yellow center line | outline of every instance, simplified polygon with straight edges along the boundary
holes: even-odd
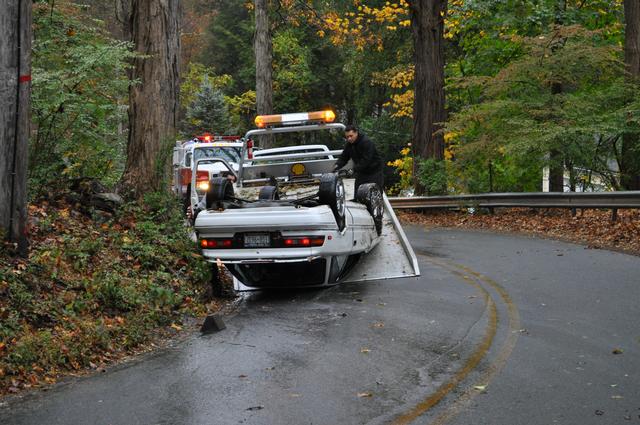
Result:
[[[397,417],[392,424],[407,424],[412,422],[436,405],[476,368],[479,363],[486,355],[496,335],[498,321],[496,304],[491,295],[479,282],[487,284],[497,292],[507,308],[508,322],[508,334],[494,361],[490,365],[481,375],[479,381],[485,386],[502,370],[516,345],[520,323],[519,313],[515,304],[504,288],[496,282],[464,265],[441,261],[425,256],[432,263],[445,269],[477,287],[482,291],[490,309],[489,319],[485,335],[473,354],[468,358],[462,368],[457,371],[453,377],[443,384],[431,395],[408,412]],[[438,415],[431,423],[439,425],[447,422],[468,405],[478,392],[466,388],[451,406]],[[476,281],[472,280],[460,270],[474,277]]]
[[[462,368],[457,371],[453,377],[443,384],[428,398],[421,402],[408,412],[397,417],[392,423],[395,425],[407,424],[413,421],[437,404],[461,382],[480,362],[483,359],[491,345],[495,336],[497,328],[497,309],[495,303],[487,290],[464,274],[458,271],[447,268],[447,270],[461,278],[466,282],[471,284],[476,287],[483,293],[489,309],[489,318],[485,334],[481,342],[473,353],[466,361]]]
[[[478,382],[486,385],[493,380],[498,373],[504,368],[517,342],[521,325],[519,312],[515,304],[504,288],[494,280],[463,265],[456,263],[449,263],[454,267],[456,267],[472,275],[479,280],[489,285],[499,294],[507,308],[508,324],[508,333],[505,341],[494,359],[486,370],[478,377]],[[451,406],[446,409],[441,413],[432,421],[432,425],[441,425],[446,423],[465,408],[469,406],[470,402],[480,393],[468,387],[454,402]]]

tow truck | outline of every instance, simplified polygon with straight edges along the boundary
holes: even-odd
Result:
[[[224,158],[200,158],[193,162],[192,186],[201,165],[214,162],[225,165],[228,175],[210,178],[208,190],[200,197],[193,197],[194,229],[203,256],[211,263],[224,264],[234,277],[234,290],[244,290],[281,287],[317,287],[334,285],[341,282],[371,280],[418,276],[420,272],[416,257],[384,193],[374,184],[362,184],[354,194],[354,180],[344,173],[333,173],[332,169],[341,151],[322,148],[298,153],[279,150],[274,154],[254,156],[241,155],[237,173]],[[345,125],[334,122],[336,114],[330,111],[258,116],[255,120],[257,128],[249,131],[242,139],[245,152],[253,147],[253,140],[265,134],[275,138],[286,133],[288,141],[307,132],[321,131],[337,134],[341,140]]]
[[[222,158],[230,165],[233,171],[237,173],[241,159],[245,155],[252,156],[252,148],[247,149],[247,144],[242,142],[240,136],[224,135],[216,135],[205,133],[185,141],[177,141],[173,151],[173,179],[172,190],[182,201],[185,209],[190,205],[192,193],[201,195],[205,193],[212,178],[229,174],[227,167],[218,163],[203,164],[195,175],[195,184],[192,185],[192,165],[194,161],[203,158]],[[191,190],[195,187],[196,191]]]

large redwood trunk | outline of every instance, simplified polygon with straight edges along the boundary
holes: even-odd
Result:
[[[256,106],[258,115],[273,113],[273,96],[272,73],[272,47],[268,15],[268,0],[255,0],[255,32],[254,45],[256,64]],[[268,136],[262,136],[259,140],[260,147],[267,148],[272,147],[273,143],[272,137]]]
[[[27,237],[26,233],[27,209],[27,150],[29,134],[30,110],[31,17],[31,0],[4,0],[0,5],[0,235],[17,244],[20,255],[27,255]]]
[[[443,41],[444,19],[447,9],[447,0],[411,0],[410,5],[412,32],[414,49],[415,77],[414,83],[415,89],[413,116],[413,127],[412,150],[414,158],[414,178],[417,193],[421,194],[424,190],[416,179],[420,159],[431,158],[439,160],[444,159],[444,136],[441,131],[446,118],[444,82],[444,64]]]
[[[138,84],[132,85],[129,92],[129,130],[126,166],[122,183],[133,197],[138,198],[150,191],[162,189],[165,177],[169,175],[171,145],[174,143],[178,109],[180,40],[179,35],[180,0],[133,0],[131,12],[131,32],[136,51],[147,57],[135,59],[133,78],[139,80]]]
[[[640,90],[640,0],[624,0],[625,24],[625,33],[624,56],[626,68],[628,72],[629,81],[634,87],[634,91]],[[620,166],[621,170],[621,185],[624,189],[631,190],[640,190],[640,134],[636,133],[628,133],[623,135],[621,162]],[[639,118],[630,116],[628,120],[637,122]]]

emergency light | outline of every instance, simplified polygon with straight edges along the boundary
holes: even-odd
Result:
[[[322,110],[324,111],[319,111],[299,113],[292,113],[276,115],[258,115],[255,119],[255,123],[258,128],[263,128],[278,125],[288,125],[301,124],[311,122],[319,122],[330,123],[335,120],[335,113],[331,110]]]
[[[199,140],[198,141],[207,143],[211,142],[228,141],[236,141],[240,139],[240,136],[232,135],[213,135],[209,133],[205,133],[203,134],[195,137]]]

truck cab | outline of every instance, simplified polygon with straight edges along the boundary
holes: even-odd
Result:
[[[247,154],[244,144],[239,136],[224,136],[205,134],[186,141],[177,141],[173,151],[173,180],[172,191],[183,200],[185,207],[189,205],[192,192],[192,172],[194,163],[199,160],[221,158],[226,164],[220,161],[202,161],[202,165],[199,166],[196,175],[196,190],[202,194],[206,192],[210,180],[215,177],[238,173],[239,165]]]

